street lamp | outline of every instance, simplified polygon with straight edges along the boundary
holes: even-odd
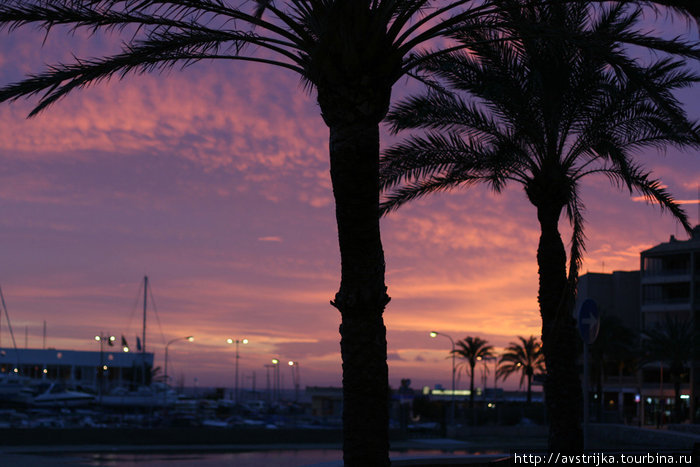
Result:
[[[265,364],[264,366],[266,369],[266,381],[267,397],[268,403],[271,403],[272,401],[271,385],[270,378],[270,369],[272,369],[276,368],[276,365],[272,364]],[[273,375],[274,377],[274,372]]]
[[[275,400],[279,402],[280,396],[280,381],[279,364],[280,362],[278,358],[273,358],[271,361],[274,367],[274,378],[275,380],[274,385],[276,389],[272,389],[275,394]]]
[[[455,347],[455,343],[452,337],[446,334],[435,331],[431,331],[429,335],[431,338],[435,338],[438,336],[442,336],[447,338],[450,340],[452,348],[451,352],[452,356],[452,383],[451,406],[451,415],[452,421],[454,421],[455,415],[455,379],[456,371],[455,358],[456,354]]]
[[[192,336],[188,336],[186,337],[181,337],[173,339],[168,342],[165,347],[164,368],[164,380],[165,386],[163,389],[164,398],[163,396],[164,403],[164,407],[166,402],[167,389],[168,379],[168,349],[171,344],[178,341],[185,340],[191,343],[195,338]]]
[[[109,346],[114,346],[113,342],[116,340],[115,336],[109,335],[104,335],[102,332],[94,337],[95,341],[100,342],[100,353],[99,374],[98,391],[100,404],[102,403],[103,385],[104,373],[107,369],[107,365],[104,364],[104,342],[107,342]]]
[[[235,343],[235,403],[238,404],[239,382],[238,370],[239,362],[239,343],[247,344],[249,342],[247,338],[239,339],[233,339],[229,338],[225,341],[229,344]]]
[[[298,402],[299,390],[300,383],[299,372],[299,362],[293,361],[289,361],[288,364],[291,368],[293,381],[295,389],[295,402]]]

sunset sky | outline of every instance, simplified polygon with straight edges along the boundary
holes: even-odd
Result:
[[[264,385],[265,366],[273,357],[300,362],[301,385],[340,385],[339,312],[328,304],[338,289],[340,268],[327,153],[328,130],[320,117],[314,94],[306,93],[294,74],[265,66],[207,62],[159,75],[132,76],[78,91],[34,119],[25,119],[34,101],[0,105],[0,283],[19,344],[41,348],[43,321],[47,321],[47,346],[62,349],[99,350],[92,336],[98,333],[124,334],[131,343],[142,330],[138,291],[144,275],[149,275],[158,316],[150,313],[148,346],[161,366],[164,341],[194,334],[195,343],[174,343],[169,350],[170,375],[184,375],[186,385],[233,386],[234,351],[225,338],[249,338],[250,344],[241,347],[241,385],[249,388],[253,371],[259,388]],[[382,221],[390,302],[386,311],[391,386],[398,387],[401,378],[412,378],[414,387],[450,382],[449,340],[427,336],[433,329],[461,339],[468,335],[484,337],[500,350],[518,336],[539,335],[536,252],[538,229],[535,212],[518,185],[499,196],[480,188],[433,197],[409,205]],[[638,269],[640,251],[674,236],[688,238],[670,216],[611,186],[606,178],[590,178],[585,185],[588,250],[582,272]],[[29,28],[10,34],[0,31],[0,85],[16,81],[50,63],[117,50],[119,37],[53,34],[42,48],[43,32]],[[700,175],[700,155],[670,148],[662,154],[650,151],[639,156],[684,204],[694,224],[699,224],[697,198]],[[681,94],[692,116],[700,118],[700,93],[696,87]],[[676,29],[697,40],[697,28],[683,23]],[[0,347],[12,346],[3,318]],[[395,86],[395,98],[405,94],[405,79]],[[283,370],[286,387],[291,385],[291,371]],[[384,131],[383,142],[397,141]],[[570,230],[561,222],[565,239]]]

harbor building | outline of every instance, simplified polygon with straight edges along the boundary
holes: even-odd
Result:
[[[133,383],[138,384],[143,382],[150,383],[150,375],[154,360],[154,353],[143,353],[123,352],[121,348],[113,350],[94,351],[61,350],[52,348],[46,349],[26,349],[0,348],[0,375],[15,374],[37,380],[59,381],[73,387],[98,388],[101,376],[105,391],[114,386],[128,386]]]

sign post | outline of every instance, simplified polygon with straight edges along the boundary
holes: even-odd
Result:
[[[591,299],[586,299],[582,304],[579,310],[578,317],[578,325],[580,334],[584,344],[583,349],[583,364],[584,368],[583,387],[583,396],[584,408],[583,419],[584,451],[587,447],[588,437],[589,411],[589,394],[590,374],[589,347],[596,339],[599,333],[600,319],[598,307],[595,301]]]

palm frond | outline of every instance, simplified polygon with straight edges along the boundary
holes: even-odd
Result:
[[[484,180],[485,176],[460,174],[459,178],[455,179],[447,176],[435,176],[413,182],[408,182],[404,184],[392,191],[383,193],[383,198],[380,203],[380,215],[383,216],[390,212],[394,211],[404,204],[410,201],[432,193],[443,191],[448,191],[459,186],[468,186]]]
[[[688,233],[692,233],[692,227],[689,222],[687,215],[683,209],[658,179],[652,178],[651,172],[644,171],[640,166],[632,165],[625,171],[616,167],[603,170],[603,173],[608,176],[611,180],[624,183],[628,188],[631,193],[635,191],[642,195],[647,200],[658,205],[663,209],[669,211],[681,224]]]
[[[141,73],[164,70],[180,63],[183,67],[200,60],[221,58],[258,61],[262,61],[290,69],[302,73],[302,69],[295,65],[240,55],[242,48],[257,41],[250,33],[240,34],[228,32],[209,31],[196,33],[162,33],[159,38],[132,45],[125,45],[121,53],[110,57],[86,60],[75,58],[75,63],[54,65],[42,74],[33,75],[21,82],[9,85],[0,90],[0,102],[17,99],[42,93],[39,103],[31,112],[29,116],[34,116],[75,89],[107,80],[116,75],[121,78],[130,73]],[[220,50],[223,41],[227,46],[227,50]]]
[[[569,264],[568,279],[570,290],[575,293],[578,279],[578,273],[583,261],[583,255],[586,249],[585,245],[584,220],[583,213],[584,207],[581,201],[576,184],[574,184],[574,192],[569,203],[566,206],[566,213],[572,228],[571,243],[569,255]]]

